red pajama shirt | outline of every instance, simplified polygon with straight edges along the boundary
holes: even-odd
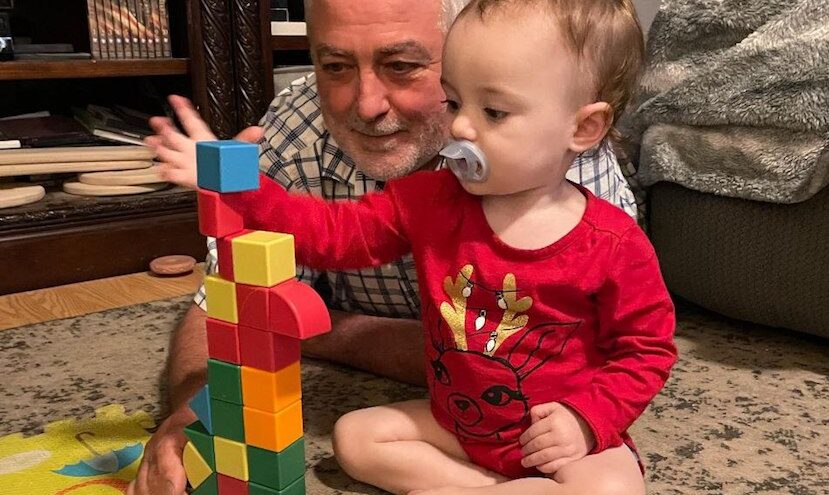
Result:
[[[426,366],[432,411],[438,423],[456,436],[473,462],[512,478],[538,475],[538,470],[522,468],[519,437],[530,425],[529,408],[549,401],[566,404],[585,418],[596,438],[594,453],[624,444],[634,447],[626,431],[665,383],[675,359],[673,306],[661,277],[655,253],[644,233],[626,213],[580,187],[587,200],[584,216],[574,229],[550,246],[533,250],[516,249],[500,241],[486,221],[479,197],[466,193],[450,171],[421,172],[388,183],[383,192],[367,194],[358,201],[328,203],[313,197],[288,195],[280,186],[263,176],[259,191],[223,195],[229,204],[244,214],[246,228],[284,232],[295,234],[297,262],[321,270],[341,270],[383,264],[412,251],[417,267],[426,345]]]

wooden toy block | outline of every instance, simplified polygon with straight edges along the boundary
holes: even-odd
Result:
[[[253,232],[235,237],[232,241],[234,280],[239,283],[264,287],[271,287],[284,281],[294,279],[296,274],[294,247],[294,240],[293,235],[261,231]]]
[[[202,457],[192,442],[188,442],[185,446],[182,457],[182,460],[186,475],[192,487],[197,488],[210,476],[213,471],[206,461]]]
[[[304,438],[300,438],[279,453],[255,447],[248,445],[249,481],[253,483],[276,490],[283,490],[305,474],[305,459]]]
[[[197,177],[198,187],[222,193],[245,191],[259,189],[259,158],[257,145],[233,140],[209,141],[196,143],[197,165]]]
[[[210,468],[211,472],[215,470],[215,459],[213,437],[203,426],[198,420],[184,428],[184,432],[191,443]]]
[[[207,298],[207,311],[208,317],[232,323],[238,323],[238,319],[235,284],[220,277],[215,275],[207,275],[204,280],[205,291]]]
[[[298,361],[275,372],[261,370],[244,366],[241,369],[243,402],[244,406],[268,412],[276,412],[299,400],[301,396],[300,362]]]
[[[251,482],[249,485],[249,495],[306,495],[305,484],[305,477],[303,476],[284,489],[282,490],[277,490]]]
[[[271,317],[269,321],[269,331],[302,340],[310,338],[330,331],[331,323],[327,307],[316,291],[307,285],[294,279],[285,282],[269,289],[269,306]]]
[[[221,277],[226,280],[233,281],[235,280],[233,269],[232,240],[237,237],[254,231],[248,229],[244,229],[234,234],[229,235],[216,239],[218,270]]]
[[[230,363],[241,364],[241,360],[238,327],[236,324],[226,322],[207,317],[206,328],[209,357],[218,360]]]
[[[244,421],[243,406],[215,399],[211,399],[211,406],[213,417],[214,436],[220,437],[241,442],[245,442],[245,426]]]
[[[248,285],[236,283],[237,299],[237,303],[239,324],[242,325],[262,330],[267,330],[269,321],[268,288]]]
[[[276,452],[280,452],[297,440],[303,435],[302,415],[301,401],[298,401],[275,413],[244,407],[245,435],[245,444]]]
[[[208,433],[213,434],[211,403],[210,400],[209,389],[209,385],[205,385],[189,402],[189,406]]]
[[[291,364],[300,360],[300,341],[294,338],[284,336],[266,331],[240,325],[239,329],[241,365],[267,371],[277,371]]]
[[[219,495],[248,495],[248,482],[241,480],[218,473],[217,478]]]
[[[243,443],[216,436],[214,439],[214,446],[216,457],[216,468],[217,472],[246,482],[249,478],[247,451],[247,446]]]
[[[242,216],[223,201],[220,194],[209,190],[199,190],[197,197],[199,224],[199,230],[202,235],[220,238],[240,232],[244,229],[244,222]]]
[[[191,495],[219,495],[217,481],[217,473],[212,473],[208,479],[204,481],[201,485],[192,492]]]
[[[241,372],[240,366],[213,359],[208,359],[207,376],[208,383],[210,387],[209,391],[212,399],[216,399],[242,405]]]

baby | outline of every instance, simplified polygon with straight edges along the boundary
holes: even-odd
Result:
[[[259,191],[225,195],[226,202],[246,217],[246,228],[295,233],[297,262],[319,270],[339,270],[384,264],[412,251],[418,271],[430,398],[353,411],[340,419],[334,427],[334,450],[349,475],[392,492],[596,494],[644,494],[645,488],[636,450],[627,430],[662,387],[675,360],[673,306],[663,283],[653,248],[630,216],[564,177],[575,156],[602,145],[629,97],[642,57],[642,33],[629,0],[475,0],[463,12],[450,30],[444,49],[443,82],[452,137],[458,142],[444,152],[458,159],[447,169],[421,172],[387,183],[385,191],[364,196],[360,201],[327,203],[315,198],[290,195],[263,175]]]

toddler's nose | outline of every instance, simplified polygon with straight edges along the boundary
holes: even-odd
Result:
[[[466,140],[474,142],[476,138],[476,133],[470,120],[465,115],[458,114],[454,118],[450,127],[450,132],[454,140]]]

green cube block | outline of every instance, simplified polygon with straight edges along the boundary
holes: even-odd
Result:
[[[249,482],[248,485],[249,490],[248,495],[305,495],[305,477],[303,476],[282,490],[278,490],[260,485],[254,482]]]
[[[304,438],[300,438],[279,453],[255,447],[248,445],[248,464],[251,481],[269,488],[280,490],[285,489],[305,473],[305,461]]]
[[[212,473],[204,482],[191,493],[191,495],[218,495],[218,482],[216,473]]]
[[[243,443],[245,442],[243,408],[241,405],[236,404],[215,399],[211,399],[211,407],[214,435]]]
[[[209,434],[199,420],[187,426],[184,430],[185,434],[210,467],[212,471],[215,471],[215,460],[213,435]]]
[[[208,359],[208,366],[207,375],[211,398],[242,405],[241,367],[233,364],[213,359]]]

